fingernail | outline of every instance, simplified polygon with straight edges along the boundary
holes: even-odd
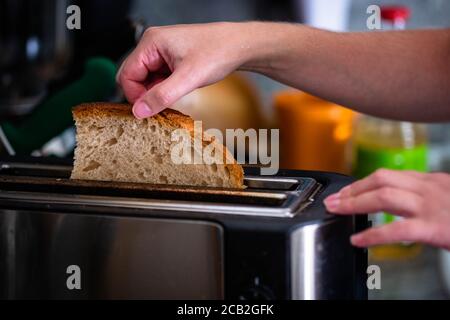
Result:
[[[333,211],[337,209],[339,207],[340,201],[340,193],[338,192],[327,197],[324,201],[324,203],[326,207],[329,211]]]
[[[153,113],[150,107],[143,101],[138,101],[133,107],[133,113],[136,118],[141,119],[149,117],[153,115]]]

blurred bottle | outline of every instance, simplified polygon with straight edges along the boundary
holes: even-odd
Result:
[[[362,178],[381,168],[401,170],[413,170],[423,172],[427,170],[427,140],[426,127],[421,124],[406,122],[401,122],[381,119],[361,114],[357,122],[355,133],[355,160],[354,175],[358,178]],[[413,243],[395,244],[372,247],[370,253],[372,258],[379,259],[409,258],[417,255],[420,251],[420,245]],[[403,29],[410,12],[406,7],[381,7],[381,15],[385,22],[390,23],[393,29]],[[375,225],[386,224],[401,218],[392,215],[388,213],[377,213],[371,217]]]
[[[279,91],[275,96],[274,104],[278,120],[278,126],[280,130],[280,168],[292,169],[328,171],[349,174],[351,170],[351,146],[350,141],[352,134],[352,125],[354,112],[335,104],[296,90]]]

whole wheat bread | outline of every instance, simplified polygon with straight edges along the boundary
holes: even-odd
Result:
[[[221,154],[213,155],[218,159],[224,160],[209,164],[176,164],[172,161],[170,153],[174,142],[171,141],[171,132],[176,129],[187,129],[190,134],[190,138],[194,140],[194,124],[191,118],[175,110],[167,109],[150,118],[139,120],[133,116],[130,105],[124,104],[102,103],[90,103],[77,106],[73,110],[77,133],[76,138],[77,142],[74,165],[71,178],[76,179],[135,182],[142,183],[221,187],[228,188],[243,188],[243,170],[225,147],[204,134],[200,137],[203,147],[213,143],[217,150],[222,150]],[[202,152],[194,149],[190,152]]]

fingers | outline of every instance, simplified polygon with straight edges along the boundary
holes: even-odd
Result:
[[[448,209],[447,194],[441,191],[450,188],[450,175],[443,173],[420,173],[412,171],[398,171],[382,169],[364,179],[358,181],[325,199],[324,203],[328,211],[337,214],[348,214],[369,213],[383,211],[402,216],[407,219],[366,230],[351,237],[352,245],[362,247],[406,241],[411,242],[420,242],[442,247],[448,248],[450,241],[448,230]]]
[[[187,67],[186,64],[180,66],[167,78],[152,87],[136,101],[133,107],[134,116],[140,119],[152,116],[158,113],[164,109],[174,104],[178,100],[198,87],[200,83],[200,78],[195,73],[191,72],[191,68]]]
[[[133,103],[147,91],[146,84],[149,75],[153,72],[157,72],[165,63],[163,59],[159,54],[157,50],[150,45],[150,46],[141,42],[122,64],[116,76],[116,79],[121,86],[128,101]]]
[[[354,235],[351,238],[351,243],[355,246],[362,247],[407,241],[415,242],[419,241],[423,242],[427,241],[429,229],[424,226],[420,220],[414,219],[407,219],[403,220],[397,221],[378,227],[374,227]]]
[[[176,67],[173,71],[169,69],[163,58],[159,55],[158,50],[142,40],[138,46],[122,64],[116,77],[123,90],[126,97],[129,102],[133,103],[133,113],[135,117],[140,119],[150,117],[158,113],[173,104],[183,96],[200,86],[200,72],[198,67],[195,73],[191,71],[193,69],[187,61]]]
[[[450,174],[441,172],[436,172],[434,173],[429,173],[428,176],[429,181],[433,181],[437,187],[445,190],[446,189],[450,189]]]
[[[425,174],[412,171],[399,171],[383,169],[380,169],[367,177],[343,188],[340,192],[340,197],[345,197],[356,196],[363,193],[380,188],[385,187],[397,188],[414,192],[419,193],[422,191],[421,186],[421,181],[425,178]]]
[[[346,214],[369,213],[381,211],[385,211],[394,214],[407,217],[420,215],[424,207],[423,198],[418,194],[405,190],[388,187],[383,187],[378,189],[362,193],[356,196],[343,197],[338,193],[328,197],[324,202],[326,207],[329,212],[340,214]]]

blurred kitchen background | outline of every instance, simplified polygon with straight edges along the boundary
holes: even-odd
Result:
[[[95,0],[87,1],[45,0],[41,1],[21,0],[0,0],[0,142],[0,154],[71,157],[75,142],[70,107],[82,102],[103,100],[123,101],[123,97],[115,85],[114,75],[120,62],[133,47],[146,26],[223,21],[265,20],[299,22],[336,31],[368,31],[366,25],[368,6],[375,4],[384,8],[383,30],[405,25],[407,29],[450,27],[450,0],[266,0],[141,0],[117,1]],[[183,99],[175,107],[197,119],[203,120],[205,127],[224,128],[280,128],[280,160],[282,168],[334,171],[363,177],[378,167],[450,172],[450,124],[421,125],[408,123],[395,123],[358,115],[347,109],[294,90],[260,75],[238,72],[215,85],[198,90]],[[450,258],[448,252],[414,244],[404,244],[370,251],[371,263],[380,265],[382,273],[382,290],[370,290],[370,299],[444,299],[450,297]],[[76,11],[66,11],[70,4],[77,4],[81,10],[81,29],[67,30],[66,18]],[[386,158],[387,153],[395,162],[379,162],[378,158]]]

